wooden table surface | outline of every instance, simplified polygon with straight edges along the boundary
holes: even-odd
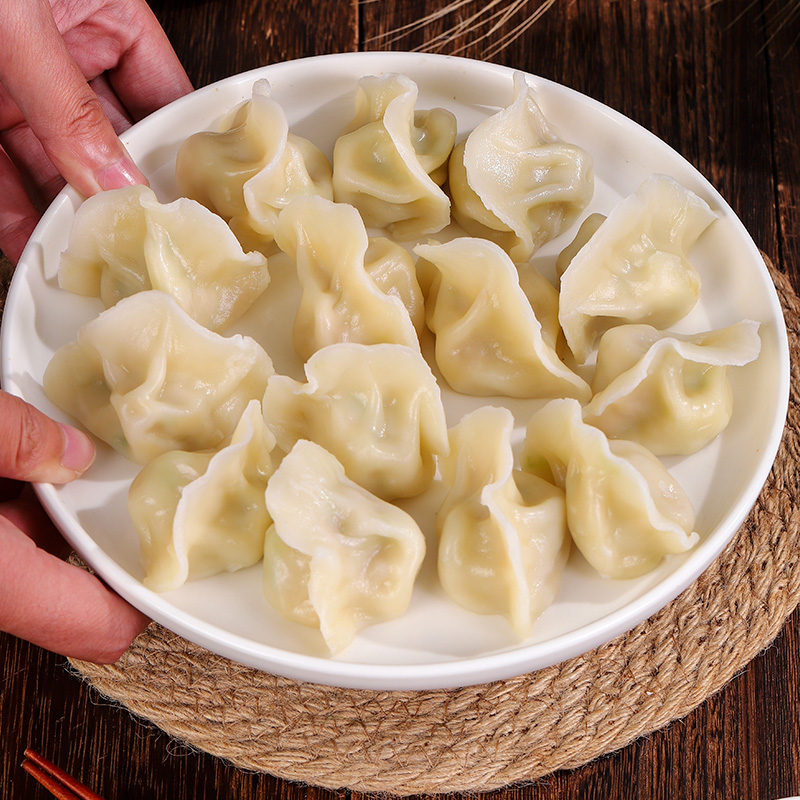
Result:
[[[740,216],[756,242],[800,290],[800,18],[784,20],[795,0],[559,0],[503,51],[490,54],[503,33],[524,22],[540,3],[532,0],[489,36],[476,42],[476,34],[451,36],[441,51],[489,59],[563,83],[631,117],[670,144],[711,180]],[[103,702],[66,671],[64,659],[0,634],[0,800],[50,797],[19,768],[25,746],[35,748],[108,798],[154,800],[225,798],[342,798],[354,793],[306,788],[267,776],[242,773],[212,757],[187,751],[158,730]],[[556,798],[729,798],[767,800],[800,793],[800,616],[795,612],[774,644],[720,692],[676,724],[571,773],[558,773],[534,785],[499,791],[485,797],[533,800]],[[488,0],[461,0],[461,9],[389,43],[383,35],[447,6],[445,0],[154,0],[152,5],[196,87],[250,68],[287,59],[342,51],[421,48],[434,36],[485,6]]]

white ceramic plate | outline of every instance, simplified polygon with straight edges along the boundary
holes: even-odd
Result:
[[[474,615],[449,602],[436,581],[430,499],[409,504],[429,538],[429,552],[407,613],[401,619],[366,629],[344,653],[329,659],[318,632],[281,620],[261,597],[261,566],[196,582],[162,596],[143,587],[138,541],[126,511],[127,486],[138,468],[104,446],[88,476],[66,487],[38,486],[43,504],[76,550],[117,592],[154,619],[187,638],[239,662],[296,679],[356,688],[435,689],[502,679],[556,663],[604,643],[655,613],[688,586],[715,558],[745,519],[769,473],[781,436],[788,399],[788,348],[780,306],[769,275],[750,236],[722,198],[690,164],[659,139],[611,109],[554,83],[530,75],[544,113],[566,139],[584,147],[594,158],[597,190],[588,212],[609,210],[653,171],[671,175],[705,199],[721,215],[691,253],[702,279],[701,301],[678,330],[699,331],[749,318],[761,322],[762,353],[756,362],[731,372],[736,409],[730,426],[716,441],[695,456],[665,462],[695,503],[700,543],[690,554],[666,559],[656,571],[637,580],[617,581],[600,579],[576,553],[572,556],[557,600],[541,617],[530,640],[517,642],[504,618]],[[376,53],[327,56],[274,65],[227,79],[171,104],[129,130],[122,138],[164,203],[178,196],[172,171],[176,149],[189,134],[212,126],[216,119],[249,96],[254,79],[267,77],[295,132],[312,140],[330,156],[335,137],[352,116],[356,80],[364,75],[400,71],[419,83],[419,109],[442,105],[457,114],[460,137],[486,116],[511,102],[512,71],[499,66],[445,56]],[[49,208],[21,259],[9,294],[2,331],[2,378],[4,387],[58,418],[66,418],[42,393],[42,374],[53,352],[102,309],[99,302],[60,291],[55,273],[80,196],[67,188]],[[288,333],[291,316],[276,317],[277,333],[266,345],[278,370],[303,375],[292,354]],[[287,307],[280,293],[297,291],[276,267],[272,283],[255,314]],[[552,276],[555,255],[574,236],[574,227],[537,254],[536,265]],[[450,425],[466,411],[481,403],[444,391]],[[531,408],[518,402],[512,406],[522,427]],[[247,318],[235,331],[248,331]]]

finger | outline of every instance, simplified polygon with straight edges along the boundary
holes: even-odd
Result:
[[[142,0],[109,0],[101,10],[99,2],[78,4],[61,5],[56,8],[56,24],[73,58],[84,75],[91,79],[108,71],[116,92],[135,121],[193,90],[192,86],[164,31],[148,5]]]
[[[47,649],[66,656],[99,663],[114,663],[148,622],[147,618],[105,587],[99,580],[82,569],[66,563],[36,547],[32,541],[4,518],[0,516],[0,551],[4,552],[0,565],[0,629]]]
[[[0,476],[19,480],[61,483],[70,481],[82,474],[93,463],[95,452],[94,445],[87,435],[70,426],[54,421],[29,404],[10,394],[0,391]]]
[[[0,146],[0,186],[4,187],[0,195],[0,249],[14,265],[18,262],[23,250],[37,223],[40,215],[28,196],[22,177],[4,150]]]
[[[62,175],[80,191],[86,194],[146,181],[117,137],[111,124],[103,112],[101,103],[86,81],[78,66],[71,57],[53,19],[47,0],[31,0],[25,3],[12,4],[10,11],[0,15],[0,39],[6,52],[0,67],[0,79],[39,140],[48,156]],[[35,90],[31,90],[31,76],[35,76]]]
[[[56,24],[73,57],[84,74],[91,78],[107,71],[119,75],[117,91],[128,96],[133,118],[138,119],[190,92],[193,88],[163,29],[145,0],[85,0],[81,3],[59,3],[53,10]]]
[[[138,35],[131,40],[130,47],[122,54],[118,66],[109,72],[112,84],[117,94],[133,118],[137,120],[192,91],[193,87],[174,51],[164,31],[147,5],[136,3],[138,20],[141,27]]]
[[[26,123],[23,122],[0,134],[0,144],[13,165],[21,176],[23,184],[34,207],[40,210],[45,208],[65,185],[65,181],[48,157],[39,141]]]
[[[30,193],[36,195],[31,201],[34,205],[38,202],[40,208],[46,207],[64,187],[65,181],[48,157],[39,141],[28,125],[23,120],[0,135],[0,142],[11,162],[11,168],[16,167],[23,176],[23,185],[27,185]],[[108,81],[104,76],[100,76],[89,82],[102,104],[103,111],[114,128],[115,132],[120,133],[130,127],[131,121]],[[0,219],[3,219],[2,201],[0,201]]]
[[[118,134],[128,129],[133,121],[125,107],[117,96],[106,75],[102,74],[90,81],[90,85],[100,100],[105,114]]]
[[[29,484],[23,484],[24,487],[18,497],[11,501],[0,504],[0,515],[25,534],[39,547],[62,559],[66,559],[72,551],[71,547],[61,535],[40,504]]]

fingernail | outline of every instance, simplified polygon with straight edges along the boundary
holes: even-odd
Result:
[[[120,159],[105,165],[96,171],[95,179],[102,190],[120,189],[128,186],[148,183],[145,177],[129,156],[125,155]]]
[[[61,459],[61,466],[77,474],[84,473],[93,462],[95,457],[95,449],[92,440],[82,432],[70,426],[59,423],[64,436],[65,444]]]

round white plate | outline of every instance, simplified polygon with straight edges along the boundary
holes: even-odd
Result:
[[[671,601],[711,563],[745,519],[767,477],[781,437],[788,400],[788,347],[779,300],[757,248],[726,202],[696,170],[666,144],[615,111],[553,82],[529,76],[545,115],[566,140],[582,146],[594,157],[597,191],[586,213],[609,210],[654,171],[670,175],[704,198],[720,215],[691,253],[702,280],[700,303],[678,329],[689,332],[721,327],[748,317],[761,323],[762,353],[755,363],[731,371],[735,409],[729,428],[698,455],[665,462],[695,504],[700,543],[691,553],[666,559],[658,569],[643,578],[619,582],[600,578],[573,552],[557,600],[540,618],[531,639],[517,642],[504,618],[471,614],[452,603],[439,588],[435,572],[435,537],[426,503],[409,503],[429,538],[429,552],[407,613],[398,620],[368,628],[340,656],[329,658],[319,632],[280,619],[261,596],[261,566],[192,583],[162,596],[143,587],[138,541],[126,510],[127,487],[138,468],[103,445],[87,476],[65,487],[38,486],[40,500],[78,553],[121,595],[157,621],[189,639],[236,661],[296,679],[355,688],[430,689],[468,685],[529,672],[590,650],[636,625]],[[224,80],[171,104],[130,129],[122,138],[164,203],[178,196],[172,169],[178,145],[191,133],[211,127],[218,118],[249,96],[255,79],[267,77],[295,132],[312,140],[330,156],[338,132],[352,119],[357,79],[365,75],[401,71],[420,85],[419,109],[442,106],[457,114],[460,139],[485,117],[511,102],[512,70],[496,65],[437,55],[366,53],[317,57],[270,66]],[[57,418],[67,419],[42,393],[42,374],[55,349],[74,338],[79,326],[99,314],[101,302],[68,294],[57,287],[57,268],[80,197],[69,188],[59,195],[38,226],[17,268],[5,310],[2,332],[2,385]],[[287,314],[266,346],[278,370],[303,375],[291,351]],[[284,307],[280,292],[295,291],[277,267],[273,282],[252,314]],[[575,226],[538,253],[534,263],[553,277],[555,256],[574,236]],[[488,400],[466,400],[447,390],[443,392],[450,425],[466,411]],[[512,403],[521,430],[530,407]],[[248,318],[235,331],[248,330]]]

